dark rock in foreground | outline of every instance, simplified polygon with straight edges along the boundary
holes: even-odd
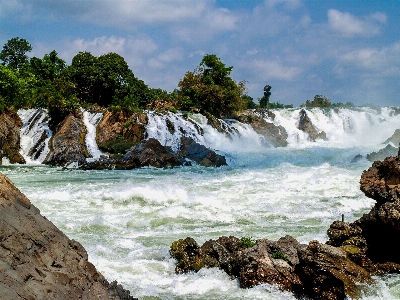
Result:
[[[6,300],[29,299],[107,299],[123,300],[133,299],[128,291],[115,282],[109,283],[88,260],[88,256],[82,245],[76,241],[71,240],[49,221],[41,215],[39,211],[12,183],[8,178],[0,174],[0,289],[0,298]]]
[[[307,296],[311,299],[345,299],[346,295],[356,298],[358,291],[356,283],[361,282],[372,283],[369,272],[359,266],[348,258],[344,250],[328,245],[323,245],[316,241],[311,241],[308,246],[301,244],[291,237],[286,236],[276,241],[271,241],[264,239],[258,240],[253,244],[246,244],[240,239],[232,236],[228,237],[221,237],[217,240],[210,240],[199,246],[193,238],[188,238],[175,241],[171,246],[170,252],[172,257],[177,258],[176,273],[183,273],[197,271],[204,267],[216,267],[221,269],[231,276],[238,279],[242,288],[248,288],[259,284],[266,283],[277,285],[280,289],[294,292],[299,297]]]

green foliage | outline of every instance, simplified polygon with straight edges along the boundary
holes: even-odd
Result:
[[[318,107],[322,108],[327,107],[331,107],[332,105],[330,101],[331,100],[326,97],[321,95],[315,95],[313,100],[311,102],[310,100],[306,100],[305,104],[302,106],[309,107]]]
[[[276,250],[272,253],[271,257],[275,259],[282,259],[288,262],[290,260],[287,257],[281,250],[278,249]]]
[[[246,104],[242,97],[245,95],[245,86],[243,82],[236,83],[230,76],[233,67],[226,67],[215,54],[209,54],[204,56],[199,66],[192,72],[187,72],[184,77],[179,83],[178,104],[180,109],[184,110],[197,111],[203,112],[207,111],[213,115],[219,117],[231,117],[235,116],[237,112],[243,110]]]
[[[259,106],[253,101],[253,98],[248,95],[243,95],[242,98],[244,102],[245,109],[255,109]]]
[[[251,237],[241,237],[239,241],[238,246],[242,248],[249,248],[253,247],[256,243],[256,241]]]
[[[13,69],[19,70],[22,66],[28,63],[29,59],[26,53],[31,51],[32,47],[28,41],[24,39],[19,38],[18,36],[7,41],[4,45],[2,50],[0,53],[0,58],[3,62],[4,65],[8,66]]]
[[[264,88],[264,95],[263,97],[259,99],[259,102],[260,108],[269,108],[269,104],[271,93],[270,91],[272,87],[269,85],[265,85]]]
[[[271,109],[280,109],[293,108],[293,105],[292,104],[288,105],[283,104],[278,102],[270,102],[268,106]]]

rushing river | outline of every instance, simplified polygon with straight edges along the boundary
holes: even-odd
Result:
[[[400,117],[388,109],[377,112],[365,109],[360,111],[340,110],[324,113],[318,110],[310,111],[309,115],[315,125],[327,133],[328,141],[307,142],[305,137],[295,129],[296,110],[276,111],[275,123],[285,127],[289,135],[289,146],[282,148],[269,147],[252,131],[244,125],[237,125],[238,136],[229,139],[207,127],[198,115],[192,118],[203,127],[204,135],[197,138],[228,157],[229,166],[218,168],[206,168],[197,166],[168,169],[145,168],[127,171],[95,171],[63,170],[33,163],[26,166],[5,165],[0,168],[46,217],[71,238],[80,242],[87,250],[89,259],[108,280],[116,280],[140,299],[295,299],[291,293],[279,291],[276,287],[267,284],[248,289],[240,289],[237,281],[217,269],[204,269],[197,273],[177,275],[174,271],[176,261],[169,256],[169,247],[173,241],[190,236],[200,243],[226,235],[276,240],[288,234],[305,244],[314,239],[324,243],[327,239],[326,231],[331,223],[344,215],[346,221],[353,221],[369,211],[375,202],[359,191],[359,180],[362,172],[372,164],[364,158],[356,162],[350,162],[358,154],[364,155],[382,148],[382,144],[400,125]],[[361,287],[364,299],[400,299],[400,275],[375,276],[375,285]],[[158,115],[153,117],[149,123],[148,133],[167,143],[175,143],[174,137],[168,137],[162,129],[157,130]],[[174,122],[183,122],[177,118]]]

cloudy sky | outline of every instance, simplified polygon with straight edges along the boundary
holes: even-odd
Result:
[[[194,0],[0,0],[0,45],[15,37],[27,39],[34,47],[30,55],[40,57],[55,49],[68,64],[79,51],[88,51],[97,56],[109,52],[115,52],[123,56],[136,76],[145,81],[148,86],[172,91],[187,71],[193,71],[205,54],[216,54],[228,66],[234,66],[232,77],[237,81],[246,80],[249,95],[256,99],[262,96],[264,84],[272,85],[271,101],[298,106],[318,94],[325,95],[334,102],[352,102],[358,105],[369,103],[400,106],[400,0],[375,1],[273,0]]]

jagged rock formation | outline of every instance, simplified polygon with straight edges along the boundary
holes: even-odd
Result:
[[[258,110],[254,111],[250,110],[245,110],[247,111],[242,112],[238,118],[240,122],[245,123],[251,125],[255,132],[263,136],[268,143],[275,147],[284,147],[288,145],[287,138],[288,138],[288,134],[283,126],[277,126],[271,122],[267,122],[266,119],[270,119],[274,120],[275,115],[272,111],[266,110]]]
[[[238,278],[241,287],[248,288],[263,283],[276,284],[280,289],[291,291],[300,297],[306,296],[310,299],[345,299],[346,295],[353,297],[358,296],[357,282],[372,283],[369,272],[359,266],[349,259],[344,250],[328,245],[323,245],[316,241],[311,241],[308,246],[301,244],[291,237],[286,236],[276,241],[270,241],[265,239],[257,240],[254,245],[244,245],[239,238],[231,237],[221,237],[217,240],[210,240],[200,246],[190,237],[173,242],[170,249],[171,256],[177,259],[176,272],[181,273],[192,271],[197,271],[204,267],[217,267],[223,270],[233,277]]]
[[[0,173],[0,283],[1,299],[7,300],[30,299],[121,299],[133,299],[128,291],[114,281],[111,285],[97,269],[88,260],[87,253],[81,244],[76,241],[70,239],[48,220],[40,214],[39,210],[15,187],[9,179]]]
[[[64,166],[69,163],[74,162],[81,164],[89,157],[86,147],[85,140],[86,128],[82,120],[82,116],[80,111],[77,111],[75,115],[69,114],[61,123],[56,126],[55,134],[51,138],[49,147],[50,151],[43,163],[55,166]]]
[[[2,158],[5,157],[9,159],[10,163],[15,163],[24,164],[25,160],[19,152],[20,148],[20,130],[23,124],[21,120],[17,114],[11,111],[6,111],[0,112],[0,166],[2,163]]]
[[[167,147],[162,146],[160,142],[153,138],[148,139],[133,147],[122,157],[116,158],[103,158],[97,161],[91,162],[86,162],[79,166],[79,168],[84,170],[93,169],[124,169],[122,170],[151,166],[159,168],[165,168],[186,165],[190,165],[190,160],[196,162],[200,165],[208,167],[213,166],[217,167],[226,165],[225,157],[217,154],[204,146],[196,143],[193,139],[183,137],[180,152],[176,153],[173,152]]]
[[[307,114],[306,110],[302,109],[299,114],[299,122],[297,126],[298,129],[308,134],[309,138],[309,140],[314,142],[318,139],[327,140],[325,131],[318,132],[312,123],[310,119]]]
[[[196,162],[200,165],[207,167],[213,166],[218,167],[222,166],[227,165],[226,160],[224,156],[220,155],[208,148],[203,145],[201,145],[196,142],[191,138],[185,137],[181,137],[181,143],[180,150],[177,155],[183,159],[188,159]]]
[[[396,129],[392,136],[389,138],[384,142],[382,143],[385,144],[392,143],[394,145],[399,145],[400,141],[400,129]]]
[[[395,147],[390,144],[387,145],[387,146],[380,150],[376,152],[372,152],[372,153],[366,155],[367,160],[371,161],[372,162],[379,160],[383,160],[387,157],[392,156],[396,156],[398,152],[399,149]]]
[[[123,154],[134,145],[139,143],[146,138],[146,126],[148,122],[147,114],[141,113],[136,113],[130,114],[123,111],[111,112],[113,111],[106,111],[102,119],[97,127],[97,136],[96,138],[99,148],[105,151],[112,152],[122,151],[119,153]]]

